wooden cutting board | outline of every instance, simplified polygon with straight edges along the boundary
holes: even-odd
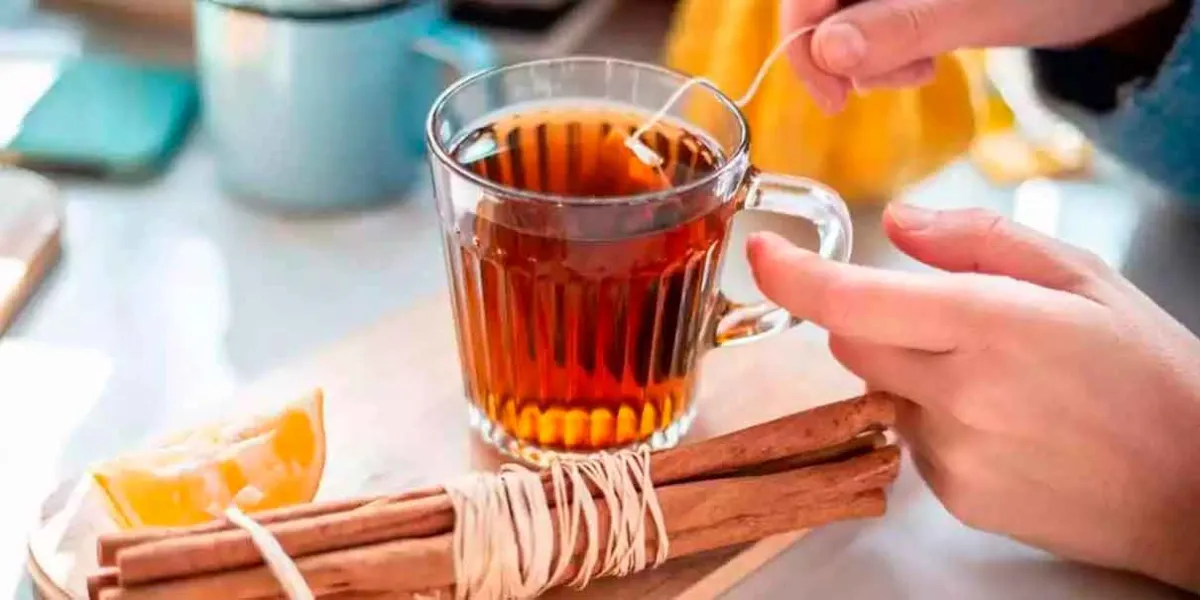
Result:
[[[57,261],[61,252],[60,237],[62,222],[62,206],[57,189],[49,180],[26,170],[0,166],[0,334],[4,333],[12,323],[31,295]]]
[[[245,408],[290,400],[318,386],[325,388],[328,461],[319,496],[329,498],[428,485],[469,469],[493,469],[503,460],[469,431],[448,299],[438,298],[387,319],[309,359],[284,368],[241,390],[232,405]],[[860,382],[837,366],[814,329],[802,328],[752,345],[711,351],[702,364],[697,420],[685,444],[862,392]],[[782,551],[803,534],[794,532],[749,545],[682,559],[628,578],[599,580],[581,592],[560,589],[549,597],[568,599],[653,598],[711,598],[717,596]],[[106,526],[95,517],[64,520],[60,514],[74,484],[68,484],[45,504],[44,518],[50,523],[31,538],[30,570],[43,596],[54,600],[73,598],[65,592],[94,562],[94,537]]]

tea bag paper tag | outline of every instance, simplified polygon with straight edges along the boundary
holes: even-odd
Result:
[[[630,149],[639,160],[646,165],[655,168],[660,167],[663,163],[663,158],[646,145],[639,139],[635,137],[627,137],[624,143],[626,147]]]
[[[673,183],[662,167],[665,162],[660,155],[652,150],[642,142],[634,138],[622,138],[615,130],[604,139],[600,152],[600,160],[605,172],[622,173],[627,179],[624,183],[611,190],[614,195],[623,195],[637,192],[636,187],[629,184],[641,185],[651,189],[670,189]],[[623,145],[635,154],[636,160],[629,160],[621,147]],[[637,142],[631,145],[631,141]]]
[[[659,167],[663,162],[662,156],[641,141],[641,137],[663,118],[691,87],[698,85],[705,85],[719,92],[719,87],[710,79],[703,77],[693,77],[681,85],[651,117],[625,139],[625,146],[643,163],[652,167]],[[815,31],[816,26],[808,26],[793,31],[782,39],[763,62],[743,96],[733,102],[741,109],[754,98],[769,72],[770,68],[791,44],[805,35]]]

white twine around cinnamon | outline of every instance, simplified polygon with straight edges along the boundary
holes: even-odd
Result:
[[[583,588],[595,577],[622,576],[661,564],[668,556],[669,545],[664,518],[651,482],[648,449],[600,454],[583,461],[553,461],[548,467],[555,501],[553,513],[540,474],[517,465],[506,465],[499,474],[473,474],[444,486],[457,513],[452,547],[455,559],[456,599],[489,599],[532,598],[559,584]],[[596,488],[609,513],[607,540],[600,540],[601,524],[596,502],[589,490],[589,483]],[[655,527],[656,552],[652,558],[647,552],[647,519]],[[578,563],[573,559],[580,533],[586,537]],[[578,569],[570,581],[563,580],[573,563]]]
[[[705,85],[719,92],[719,87],[710,79],[703,77],[692,77],[685,82],[670,95],[662,107],[623,140],[625,145],[642,162],[648,166],[657,167],[663,163],[663,158],[641,140],[641,137],[666,116],[669,111],[682,97],[688,90],[697,85]],[[793,43],[804,35],[815,31],[816,26],[808,26],[793,31],[783,37],[763,62],[744,94],[733,103],[742,109],[752,100],[765,80],[772,65]]]
[[[554,510],[540,474],[518,465],[507,465],[498,473],[473,473],[443,486],[455,510],[453,549],[455,572],[455,597],[460,600],[505,600],[534,597],[559,584],[582,588],[596,577],[623,576],[662,564],[668,557],[669,545],[664,518],[651,478],[649,449],[643,448],[612,453],[600,453],[585,460],[552,461],[548,467]],[[222,513],[234,525],[246,531],[289,600],[312,600],[314,595],[297,566],[270,531],[233,505]],[[601,523],[598,502],[604,502],[608,515],[606,539],[600,539]],[[648,525],[653,527],[655,547],[652,557],[648,550]],[[586,536],[582,554],[575,560],[580,535]],[[575,564],[575,576],[566,582],[567,572]],[[588,486],[599,491],[599,498],[594,498]]]

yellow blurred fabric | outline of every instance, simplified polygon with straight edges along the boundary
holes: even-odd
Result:
[[[938,56],[933,82],[918,88],[853,93],[844,111],[833,116],[822,112],[785,60],[776,61],[755,98],[743,109],[750,124],[753,162],[763,170],[814,178],[832,186],[851,203],[883,203],[965,154],[996,182],[1055,173],[1073,165],[1052,164],[1055,153],[1034,148],[1016,133],[1012,112],[987,81],[983,51],[973,50]],[[681,0],[668,35],[665,60],[668,66],[692,76],[705,76],[730,97],[742,96],[766,58],[781,39],[778,0]],[[703,114],[688,114],[702,125],[705,121]]]

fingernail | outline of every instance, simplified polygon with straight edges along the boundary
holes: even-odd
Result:
[[[865,39],[860,31],[852,25],[843,23],[837,23],[829,26],[821,31],[819,40],[820,54],[827,68],[835,72],[843,72],[853,68],[864,59],[867,51]]]
[[[747,236],[747,240],[746,244],[749,251],[753,252],[755,249],[760,248],[766,245],[770,245],[777,242],[776,237],[769,232],[753,232]]]
[[[834,115],[838,114],[844,108],[848,94],[847,86],[838,84],[830,87],[826,95],[822,96],[821,104],[823,109],[827,114]]]
[[[828,96],[830,95],[818,94],[820,95],[813,95],[817,102],[819,109],[828,116],[836,116],[840,111],[844,101],[836,97]]]
[[[925,208],[905,203],[895,203],[888,206],[888,214],[896,225],[907,231],[917,231],[925,229],[933,225],[937,212]]]
[[[789,252],[808,253],[808,251],[793,244],[785,238],[771,231],[760,231],[749,234],[747,238],[747,251],[752,254],[772,246]]]

